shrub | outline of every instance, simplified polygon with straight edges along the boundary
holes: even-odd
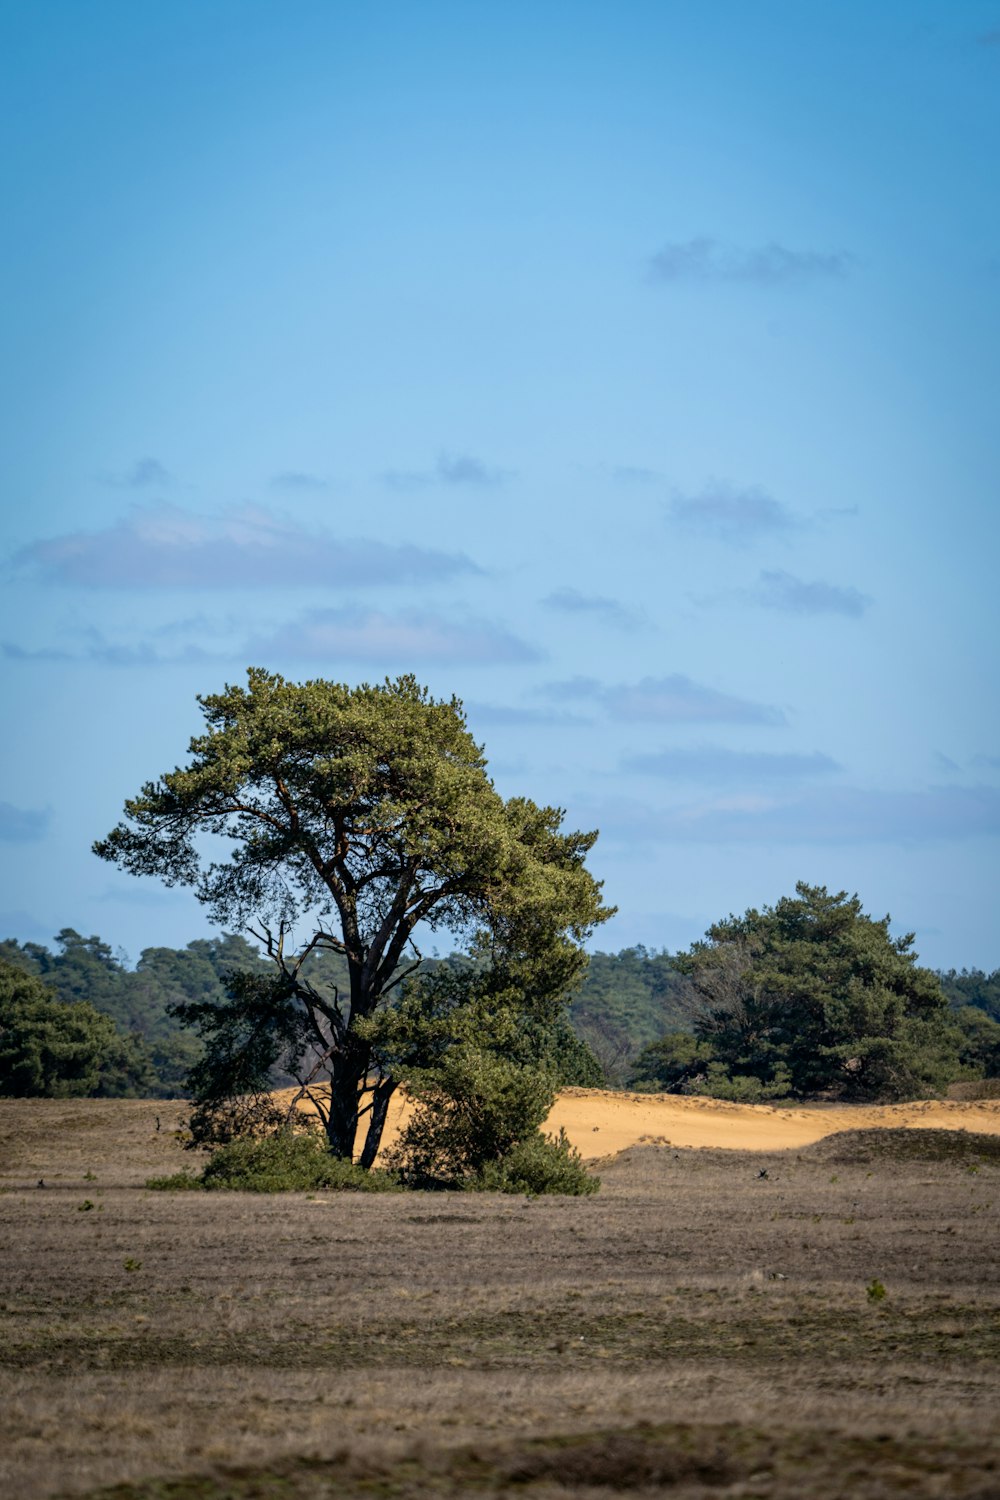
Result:
[[[145,1185],[147,1189],[172,1192],[185,1191],[201,1191],[205,1185],[200,1177],[183,1170],[170,1175],[154,1177],[147,1179]]]
[[[413,1078],[409,1086],[417,1105],[393,1152],[389,1164],[399,1170],[407,1184],[416,1187],[465,1186],[485,1168],[499,1164],[521,1143],[537,1136],[555,1097],[555,1074],[547,1069],[522,1065],[467,1043],[450,1048],[437,1067]]]
[[[542,1194],[585,1195],[597,1192],[601,1179],[587,1171],[579,1152],[568,1141],[565,1131],[561,1129],[557,1137],[543,1136],[540,1132],[516,1145],[499,1161],[485,1165],[467,1185],[474,1190],[524,1194],[533,1196]]]
[[[282,1133],[261,1139],[237,1140],[216,1149],[203,1172],[202,1179],[205,1189],[262,1192],[307,1191],[326,1189],[376,1192],[394,1190],[398,1185],[390,1174],[378,1171],[368,1171],[348,1161],[331,1156],[319,1135]]]
[[[384,1192],[398,1189],[399,1184],[391,1174],[383,1171],[367,1171],[353,1163],[330,1155],[322,1138],[316,1133],[294,1134],[283,1132],[269,1137],[236,1140],[217,1148],[199,1177],[184,1172],[147,1180],[147,1188],[163,1191],[220,1190],[260,1192],[279,1192],[329,1190],[351,1190],[367,1192]]]
[[[692,1081],[683,1091],[690,1094],[701,1095],[734,1102],[754,1104],[787,1098],[791,1092],[790,1076],[787,1067],[780,1063],[775,1066],[772,1079],[765,1079],[747,1073],[731,1072],[719,1062],[711,1062],[703,1077]]]

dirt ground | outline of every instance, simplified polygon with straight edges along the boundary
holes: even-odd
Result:
[[[601,1193],[581,1200],[433,1194],[279,1196],[147,1192],[144,1178],[193,1164],[174,1137],[180,1106],[142,1101],[0,1101],[0,1494],[31,1500],[113,1488],[118,1500],[221,1500],[232,1497],[669,1494],[678,1497],[1000,1497],[1000,1283],[997,1278],[1000,1146],[997,1105],[906,1106],[909,1116],[853,1112],[830,1132],[831,1111],[760,1109],[677,1100],[651,1120],[642,1111],[655,1101],[575,1091],[560,1101],[571,1134],[602,1175]],[[698,1127],[711,1144],[686,1144],[681,1131]],[[618,1151],[624,1117],[633,1120],[632,1143]]]

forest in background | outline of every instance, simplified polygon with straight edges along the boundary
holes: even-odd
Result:
[[[134,969],[102,939],[65,928],[57,935],[54,947],[8,939],[0,943],[0,962],[33,975],[60,1003],[84,1002],[112,1021],[119,1035],[129,1043],[117,1068],[100,1084],[100,1092],[121,1097],[178,1097],[184,1094],[187,1073],[200,1054],[200,1040],[171,1013],[176,1005],[224,998],[224,975],[233,971],[268,973],[271,965],[258,948],[235,933],[194,940],[181,949],[159,947],[144,949]],[[587,972],[567,1011],[571,1029],[597,1060],[605,1087],[624,1087],[632,1081],[636,1059],[666,1033],[694,1031],[699,999],[675,955],[639,946],[612,953],[592,953]],[[1000,1024],[1000,969],[989,974],[975,969],[937,973],[944,993],[956,1013],[970,1007]],[[345,988],[344,960],[331,953],[318,952],[309,959],[308,978],[326,988]],[[595,1074],[586,1081],[601,1082]]]

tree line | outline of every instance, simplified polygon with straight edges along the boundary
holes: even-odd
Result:
[[[233,973],[267,975],[271,966],[258,946],[233,933],[192,941],[183,948],[157,947],[143,950],[134,969],[106,941],[65,928],[55,938],[53,947],[10,939],[0,942],[0,1093],[41,1095],[62,1092],[107,1097],[185,1097],[191,1070],[205,1051],[199,1032],[180,1018],[189,1006],[226,1004],[226,979]],[[753,1084],[731,1085],[706,1066],[713,1056],[708,1033],[699,1034],[700,995],[683,954],[632,946],[616,952],[596,951],[568,1004],[566,1024],[559,1029],[559,1082],[594,1087],[754,1092]],[[947,1019],[963,1033],[956,1073],[1000,1076],[1000,973],[974,968],[934,972],[948,1006]],[[337,954],[321,953],[312,958],[306,972],[320,985],[344,987],[345,969]],[[274,1071],[274,1086],[291,1085],[293,1077]],[[460,959],[426,960],[428,967],[460,964]],[[24,1019],[15,1021],[15,993]]]

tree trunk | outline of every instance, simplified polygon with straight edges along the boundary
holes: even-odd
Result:
[[[390,1076],[376,1084],[372,1096],[371,1113],[365,1143],[360,1158],[360,1165],[367,1170],[373,1166],[378,1153],[387,1116],[389,1102],[396,1087],[396,1082]]]
[[[331,1154],[347,1161],[352,1161],[358,1129],[360,1105],[364,1082],[367,1072],[367,1060],[356,1056],[349,1039],[344,1052],[334,1058],[330,1073],[330,1103],[326,1131]]]

